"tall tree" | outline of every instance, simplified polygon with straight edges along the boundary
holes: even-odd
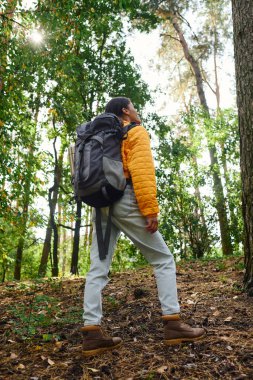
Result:
[[[61,129],[59,133],[65,132],[68,136],[73,136],[73,131],[77,124],[91,118],[98,112],[102,110],[107,97],[119,94],[119,90],[138,104],[143,105],[148,98],[147,86],[143,83],[130,55],[125,46],[125,37],[122,31],[123,26],[119,11],[123,11],[120,3],[115,3],[112,8],[109,1],[103,0],[95,11],[91,4],[99,5],[94,1],[81,7],[72,0],[64,1],[64,7],[60,9],[46,1],[42,4],[38,4],[39,11],[36,15],[36,20],[47,33],[47,40],[44,45],[48,54],[43,54],[42,65],[47,71],[49,80],[55,82],[48,94],[48,103],[52,106],[52,111],[57,117],[57,122]],[[72,273],[76,273],[77,269],[81,219],[81,205],[77,203],[75,230],[71,269]],[[54,236],[57,236],[57,227],[51,216],[51,221],[48,225],[39,271],[40,275],[44,275],[47,261],[49,256],[52,228],[54,229]],[[132,6],[130,1],[124,4],[124,13],[131,13]],[[54,252],[53,257],[56,261],[56,241],[54,238]],[[51,215],[55,209],[51,207]]]
[[[31,194],[32,178],[36,170],[35,166],[36,162],[34,158],[36,146],[36,138],[38,118],[39,108],[40,103],[38,98],[36,103],[37,103],[35,111],[34,121],[34,125],[30,125],[31,133],[31,144],[28,150],[26,165],[26,171],[22,173],[24,178],[23,192],[21,204],[22,210],[20,221],[20,237],[19,237],[17,249],[15,261],[14,278],[19,281],[21,277],[21,270],[23,254],[26,235],[27,230],[27,226],[29,214],[28,212],[31,201]]]
[[[12,19],[18,0],[8,0],[1,3],[0,14],[0,26],[1,24],[0,33],[0,40],[1,44],[0,51],[1,55],[0,68],[0,94],[1,96],[4,89],[5,82],[4,78],[5,78],[7,64],[8,58],[9,43],[13,26],[13,19]]]
[[[53,186],[49,189],[48,193],[49,211],[49,221],[47,227],[46,232],[40,264],[39,270],[38,272],[39,276],[45,276],[47,267],[47,263],[49,255],[51,252],[51,245],[52,231],[54,236],[53,243],[52,268],[52,276],[58,276],[58,245],[59,239],[58,232],[58,228],[57,224],[55,220],[55,215],[58,198],[62,176],[63,156],[65,147],[63,143],[59,156],[57,152],[56,145],[57,136],[55,136],[53,145],[54,149],[54,175]],[[53,115],[53,126],[56,134],[55,118]]]
[[[237,96],[237,100],[239,119],[240,143],[241,168],[242,188],[242,208],[244,223],[244,242],[245,262],[246,270],[244,279],[246,287],[253,293],[253,148],[253,64],[253,4],[251,0],[242,0],[240,1],[232,0],[234,35],[235,64],[236,70]]]
[[[75,226],[75,230],[73,242],[73,247],[71,261],[71,267],[70,272],[73,274],[78,274],[78,259],[80,236],[81,218],[82,202],[78,200],[77,203],[76,211]]]
[[[204,86],[204,80],[200,61],[191,50],[188,42],[182,27],[182,24],[185,20],[181,13],[181,9],[189,7],[184,1],[176,2],[173,0],[164,0],[166,1],[156,2],[157,13],[168,23],[173,26],[176,34],[173,38],[178,40],[181,46],[185,58],[188,62],[192,70],[196,83],[196,87],[199,100],[200,103],[206,116],[205,120],[207,125],[210,124],[211,120],[210,110],[208,106]],[[229,255],[232,254],[233,250],[229,228],[229,224],[223,187],[218,159],[217,149],[214,143],[209,139],[207,134],[208,144],[208,148],[210,157],[213,182],[213,188],[216,200],[215,206],[217,211],[221,237],[222,250],[225,255]]]
[[[159,163],[158,176],[158,194],[161,206],[161,228],[166,240],[174,247],[174,252],[180,255],[180,257],[201,257],[210,252],[210,248],[216,240],[212,230],[214,228],[213,217],[210,213],[204,212],[206,205],[205,197],[199,198],[196,192],[200,185],[204,185],[206,175],[200,165],[196,168],[195,160],[201,156],[202,150],[199,146],[203,136],[202,131],[197,131],[198,127],[198,114],[193,108],[191,113],[181,113],[175,124],[171,123],[164,123],[162,120],[156,119],[156,134],[159,140],[157,151],[157,159]],[[193,140],[188,136],[194,131],[195,135]]]

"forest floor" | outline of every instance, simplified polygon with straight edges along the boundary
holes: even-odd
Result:
[[[0,380],[43,380],[50,379],[59,380],[120,379],[125,380],[152,379],[225,379],[253,379],[253,298],[242,292],[243,259],[238,257],[224,260],[202,261],[189,261],[177,265],[177,274],[179,294],[183,316],[186,321],[196,326],[204,326],[207,330],[207,337],[195,343],[169,347],[162,344],[163,331],[154,277],[149,267],[111,275],[111,279],[104,292],[104,329],[113,336],[121,336],[125,342],[120,349],[92,358],[82,358],[82,342],[78,329],[81,325],[82,301],[84,279],[43,280],[30,282],[0,284]]]

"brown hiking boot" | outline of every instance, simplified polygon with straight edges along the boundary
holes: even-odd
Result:
[[[122,342],[122,339],[118,337],[109,337],[105,336],[100,326],[98,325],[92,325],[88,326],[83,326],[80,330],[83,336],[83,351],[82,351],[84,356],[91,356],[100,354],[107,351],[112,350],[120,346]]]
[[[202,338],[206,333],[203,328],[192,328],[187,324],[182,322],[179,314],[175,314],[171,315],[166,315],[162,317],[164,324],[164,334],[165,338],[164,343],[167,345],[172,345],[179,344],[183,342],[193,342],[198,340]]]

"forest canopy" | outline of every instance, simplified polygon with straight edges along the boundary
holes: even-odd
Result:
[[[34,278],[38,276],[64,276],[70,273],[83,275],[88,271],[91,234],[91,209],[73,200],[68,148],[75,140],[76,126],[102,112],[107,101],[112,97],[120,95],[129,97],[142,115],[143,124],[151,134],[157,172],[158,197],[160,206],[160,230],[176,259],[220,257],[224,255],[242,254],[243,228],[241,201],[240,152],[237,112],[234,101],[226,109],[222,106],[226,93],[222,81],[228,75],[225,64],[228,45],[232,48],[231,9],[229,1],[185,1],[93,0],[80,2],[74,0],[25,2],[14,0],[3,0],[0,6],[1,33],[0,38],[0,103],[1,150],[0,183],[1,188],[0,269],[1,280]],[[150,76],[161,75],[165,86],[154,92],[143,78],[142,69],[127,43],[130,37],[141,32],[147,36],[154,30],[160,31],[157,54],[150,63]],[[122,236],[118,244],[113,263],[113,270],[119,271],[145,264],[142,257],[129,240]],[[173,114],[169,108],[173,101],[178,111]],[[231,87],[235,83],[231,77]]]

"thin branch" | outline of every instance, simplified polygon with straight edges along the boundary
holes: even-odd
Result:
[[[175,40],[180,43],[180,39],[177,38],[171,35],[166,33],[162,33],[161,35],[160,33],[160,37],[165,37],[163,36],[168,37]]]
[[[178,68],[180,63],[184,60],[184,55],[181,59],[180,57],[180,60],[177,62],[172,70],[172,73]]]
[[[30,29],[28,28],[22,24],[12,18],[10,18],[6,16],[4,15],[6,14],[0,14],[1,17],[6,20],[11,21],[17,24],[23,28],[27,30]]]
[[[53,12],[57,10],[69,10],[68,8],[58,7],[53,7],[55,8],[50,8],[29,10],[25,10],[15,11],[15,14],[21,14],[38,13],[49,12]],[[13,10],[11,13],[11,11],[9,12],[0,12],[0,16],[4,16],[9,14],[13,14]],[[82,10],[80,8],[76,8],[75,11],[78,11]]]
[[[212,92],[216,95],[216,91],[215,90],[211,85],[209,81],[207,79],[204,71],[202,67],[201,69],[203,80],[208,86]]]
[[[203,75],[203,80],[214,94],[215,95],[216,95],[216,91],[213,89],[211,85]]]
[[[71,226],[66,226],[60,223],[58,223],[58,226],[68,229],[73,230],[71,231],[75,231],[75,228],[69,227]]]
[[[25,247],[27,249],[34,245],[35,244],[39,241],[43,241],[43,239],[41,238],[36,238],[38,239],[34,239],[32,243],[29,245]]]
[[[66,191],[60,184],[59,188],[67,195],[69,195],[73,193],[74,192],[70,192]]]
[[[58,166],[58,158],[57,154],[56,145],[57,135],[54,139],[53,144],[54,153],[55,161],[55,165],[57,169]],[[52,120],[53,126],[53,128],[55,132],[57,132],[56,129],[56,125],[55,118],[54,115]]]
[[[58,223],[58,226],[68,229],[73,230],[71,231],[75,231],[75,228],[68,226],[66,226],[62,224]],[[84,225],[82,226],[81,224],[80,228],[86,227],[90,227],[93,225],[89,224],[86,224],[88,225]]]
[[[199,42],[198,36],[196,35],[187,19],[180,13],[177,11],[177,13],[181,19],[189,28],[192,32],[193,35],[195,39]]]

